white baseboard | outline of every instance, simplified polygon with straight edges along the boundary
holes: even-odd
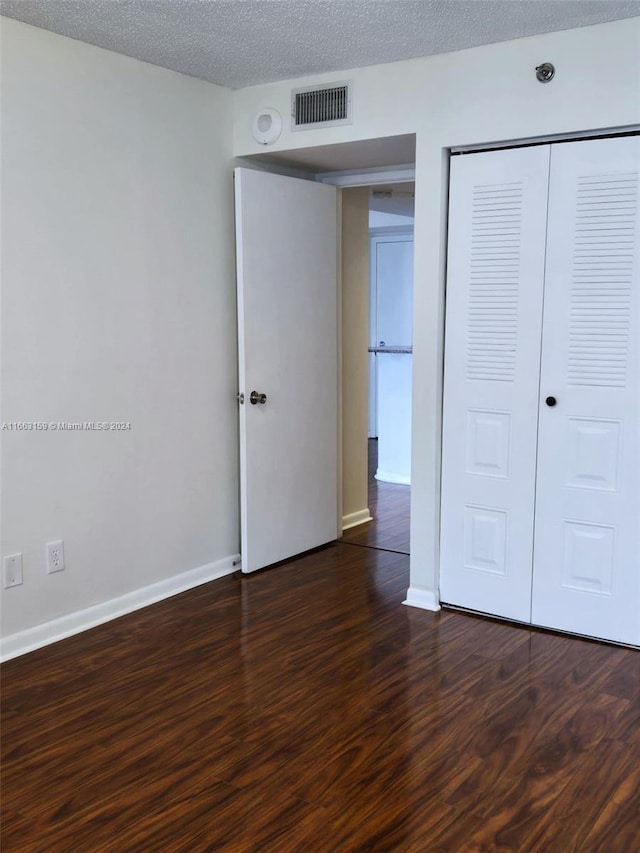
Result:
[[[352,528],[359,525],[373,520],[373,519],[368,508],[352,513],[346,515],[342,517],[342,531]]]
[[[76,634],[195,587],[230,574],[240,567],[240,555],[234,555],[174,576],[110,600],[61,617],[0,639],[0,660],[5,661]]]
[[[437,611],[441,610],[438,596],[434,591],[419,589],[411,586],[407,591],[406,599],[403,604],[431,611]]]
[[[406,485],[411,485],[411,480],[410,475],[404,475],[378,469],[375,475],[375,479],[384,482]]]

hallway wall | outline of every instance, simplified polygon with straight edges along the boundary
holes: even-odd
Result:
[[[367,473],[368,461],[367,438],[368,406],[368,353],[369,315],[369,188],[342,189],[342,393],[343,407],[342,424],[343,528],[365,521],[369,516],[367,501]]]

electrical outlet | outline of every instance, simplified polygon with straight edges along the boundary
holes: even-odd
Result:
[[[64,560],[64,547],[62,539],[47,544],[47,571],[49,574],[57,572],[63,571],[65,567]]]
[[[16,554],[4,557],[3,568],[3,582],[4,588],[8,588],[17,586],[23,584],[22,553]]]

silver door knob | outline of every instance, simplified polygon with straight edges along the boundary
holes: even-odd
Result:
[[[265,404],[267,400],[267,395],[263,393],[255,392],[257,391],[252,391],[250,395],[250,403],[254,405],[259,404]]]

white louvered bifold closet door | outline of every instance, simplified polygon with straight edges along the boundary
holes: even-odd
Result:
[[[640,139],[629,137],[552,145],[544,309],[534,561],[532,621],[537,624],[632,644],[640,644],[640,311],[638,174],[640,163]],[[552,407],[544,403],[548,396],[558,400]]]
[[[550,146],[542,146],[452,157],[451,167],[443,429],[441,563],[440,597],[441,601],[522,621],[530,620],[536,449],[547,200]]]

